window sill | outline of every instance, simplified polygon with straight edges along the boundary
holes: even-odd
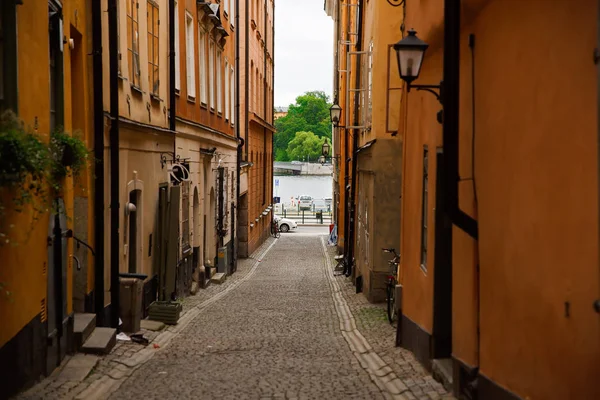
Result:
[[[180,89],[175,89],[175,94],[176,96],[180,96]]]
[[[420,267],[422,271],[426,276],[427,274],[427,266],[423,264],[420,264]]]
[[[119,72],[118,74],[118,78],[122,81],[126,81],[129,80],[125,77]]]
[[[220,118],[223,118],[223,116],[222,112],[218,111],[220,112],[217,112],[217,116]]]
[[[210,107],[210,112],[214,114],[215,113],[215,109],[212,107]]]
[[[187,99],[187,100],[190,104],[191,103],[195,104],[196,102],[196,98],[193,96],[189,96],[188,94]]]
[[[160,103],[164,101],[164,100],[159,97],[158,95],[154,94],[150,94],[150,97],[152,102],[156,102]]]
[[[253,19],[251,19],[251,25],[252,29],[256,30],[257,25],[256,24],[255,20]]]
[[[205,102],[201,102],[200,105],[201,108],[208,109],[208,106]]]
[[[130,86],[132,93],[135,93],[139,95],[143,95],[144,93],[141,88],[133,84],[130,85]]]

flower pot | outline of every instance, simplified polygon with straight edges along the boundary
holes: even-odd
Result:
[[[149,310],[149,319],[162,322],[166,324],[174,325],[177,324],[182,308],[181,304],[176,302],[164,301],[155,301],[150,305]]]

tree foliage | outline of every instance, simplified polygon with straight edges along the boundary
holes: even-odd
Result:
[[[286,116],[276,120],[275,125],[277,132],[275,136],[275,155],[277,161],[287,161],[298,159],[288,152],[289,144],[296,138],[296,134],[300,132],[306,133],[310,132],[317,138],[321,138],[320,143],[322,144],[324,136],[331,141],[331,125],[329,111],[330,105],[328,95],[321,91],[310,91],[296,98],[295,104],[290,105]],[[316,157],[320,155],[320,150]]]
[[[322,153],[322,146],[325,140],[330,143],[329,137],[324,139],[320,138],[312,132],[297,132],[292,140],[289,142],[287,150],[287,155],[292,159],[296,160],[317,161]]]

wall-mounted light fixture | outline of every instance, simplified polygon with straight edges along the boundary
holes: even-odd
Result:
[[[339,125],[341,114],[342,109],[339,105],[336,97],[333,104],[330,108],[330,118],[332,123],[334,127],[339,128],[346,128],[343,126]]]
[[[407,92],[414,88],[418,91],[426,91],[434,94],[438,101],[443,105],[443,81],[438,85],[415,85],[411,83],[419,77],[425,53],[429,45],[425,42],[418,38],[414,29],[410,29],[407,37],[402,39],[393,46],[396,52],[399,72],[401,79],[407,83]],[[442,110],[438,115],[438,122],[441,122]]]

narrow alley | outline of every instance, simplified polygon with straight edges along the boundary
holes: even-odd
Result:
[[[323,239],[318,236],[301,236],[292,234],[267,244],[264,252],[238,286],[198,315],[172,342],[136,371],[113,395],[112,399],[147,398],[270,398],[341,398],[368,399],[385,398],[384,393],[405,394],[396,398],[439,398],[444,391],[437,382],[427,379],[428,394],[419,385],[413,386],[416,396],[410,396],[410,391],[391,368],[372,353],[364,366],[358,353],[369,347],[354,334],[349,344],[345,339],[350,332],[340,330],[344,313],[351,313],[337,286],[344,280],[334,280],[331,264],[325,262]],[[425,376],[415,360],[416,371],[410,366],[412,380],[426,383]],[[390,337],[394,337],[394,328],[384,329]],[[381,313],[380,323],[387,323]],[[369,372],[375,373],[371,379]]]
[[[250,258],[241,263],[240,268],[226,283],[186,299],[184,305],[185,313],[178,324],[157,335],[147,347],[122,341],[111,360],[101,360],[88,377],[78,384],[61,382],[58,378],[44,388],[24,393],[20,398],[109,398],[113,399],[260,398],[366,399],[439,399],[452,398],[437,381],[427,374],[409,351],[394,346],[395,328],[387,323],[384,307],[367,302],[343,276],[334,276],[332,263],[333,249],[325,246],[326,237],[309,232],[288,234],[277,240],[271,238]]]

